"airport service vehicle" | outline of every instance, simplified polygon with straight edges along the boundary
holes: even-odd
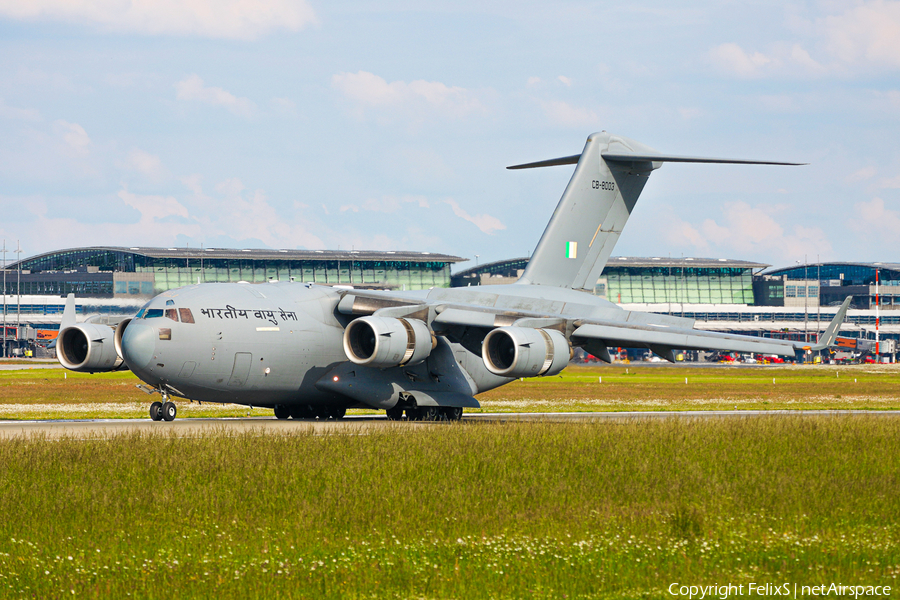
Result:
[[[846,301],[816,345],[697,330],[692,319],[625,310],[591,293],[651,172],[668,162],[763,164],[796,164],[667,155],[624,137],[601,132],[589,136],[581,154],[510,167],[516,169],[576,164],[575,170],[520,280],[515,284],[402,292],[345,289],[295,282],[199,284],[164,292],[114,329],[102,325],[74,323],[74,306],[64,320],[57,347],[60,364],[72,370],[94,372],[130,368],[145,384],[144,389],[162,397],[150,406],[150,418],[172,420],[177,414],[174,398],[272,408],[279,419],[341,418],[350,407],[382,409],[389,419],[458,420],[466,408],[479,407],[476,395],[523,377],[556,375],[566,367],[575,346],[609,363],[609,347],[645,348],[672,362],[676,351],[693,349],[789,356],[831,346],[848,307]]]

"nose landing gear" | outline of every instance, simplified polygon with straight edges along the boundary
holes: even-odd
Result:
[[[177,409],[174,403],[169,400],[169,396],[164,392],[160,391],[164,402],[157,401],[152,403],[149,410],[150,418],[154,421],[159,421],[163,420],[168,421],[173,421],[176,417],[177,413]]]

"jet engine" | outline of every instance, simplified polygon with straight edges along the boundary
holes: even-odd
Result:
[[[549,329],[539,329],[508,326],[494,329],[485,337],[482,347],[482,355],[486,368],[496,375],[508,377],[528,377],[554,375],[563,370],[568,363],[571,351],[565,336],[560,331]]]
[[[58,360],[65,368],[75,371],[100,372],[127,369],[114,344],[114,332],[109,326],[87,323],[81,323],[66,328],[61,331],[56,345]]]
[[[423,321],[416,319],[366,316],[354,320],[347,326],[343,338],[343,346],[348,359],[357,365],[385,368],[418,364],[426,359],[436,345],[436,339]]]
[[[131,322],[132,318],[127,318],[119,322],[114,331],[114,346],[116,353],[119,357],[124,357],[122,346],[122,341],[125,330],[129,323]]]

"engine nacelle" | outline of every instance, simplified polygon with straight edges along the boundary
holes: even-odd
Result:
[[[538,329],[507,326],[494,329],[485,337],[482,347],[482,356],[486,367],[492,374],[508,377],[528,377],[554,375],[562,371],[568,363],[571,353],[570,347],[565,337],[561,332],[551,329]]]
[[[416,319],[367,316],[353,320],[346,328],[343,338],[343,346],[348,359],[358,365],[385,368],[400,366],[414,365],[425,360],[436,345],[436,339],[423,321]]]
[[[113,371],[127,368],[116,350],[114,342],[114,331],[109,326],[86,323],[81,323],[63,329],[59,334],[56,347],[58,359],[61,365],[70,370],[77,371],[100,372]]]
[[[114,331],[114,346],[116,353],[120,358],[124,358],[124,355],[122,347],[122,341],[125,330],[129,323],[131,322],[132,318],[127,318],[119,322]]]

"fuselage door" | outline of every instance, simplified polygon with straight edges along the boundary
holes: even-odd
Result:
[[[234,364],[228,386],[235,387],[243,386],[247,381],[249,374],[252,361],[252,354],[240,352],[235,354]]]

